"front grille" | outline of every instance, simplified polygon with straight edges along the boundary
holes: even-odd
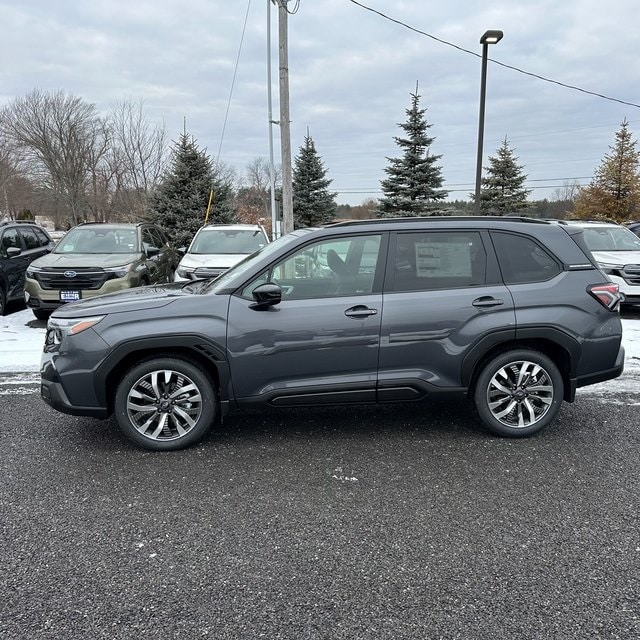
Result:
[[[46,290],[58,290],[62,289],[79,290],[94,290],[98,289],[109,279],[112,274],[108,273],[101,269],[92,267],[90,268],[64,269],[60,268],[51,268],[37,272],[33,275],[42,288]],[[69,274],[75,271],[75,276],[65,276],[65,273]]]
[[[628,284],[637,286],[640,285],[640,264],[628,264],[622,269],[621,274],[624,279]]]
[[[194,276],[197,278],[208,278],[217,277],[223,273],[228,269],[226,268],[204,267],[195,269]]]

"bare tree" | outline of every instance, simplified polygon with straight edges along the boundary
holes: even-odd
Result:
[[[270,169],[268,161],[263,157],[257,157],[247,165],[245,176],[242,186],[238,193],[240,210],[244,212],[243,218],[251,218],[252,223],[259,217],[271,221],[270,190]],[[281,182],[281,170],[276,167],[275,174],[276,189]]]
[[[139,218],[143,213],[148,195],[159,182],[166,164],[168,147],[164,125],[153,125],[145,116],[143,110],[143,101],[124,100],[115,104],[108,117],[108,121],[112,142],[108,157],[111,179],[113,183],[113,206],[118,216],[126,218]]]
[[[556,201],[573,201],[577,195],[580,187],[577,181],[565,181],[562,186],[555,189],[552,196],[551,200]]]
[[[25,154],[32,176],[41,187],[49,189],[66,209],[72,224],[76,224],[86,217],[88,211],[87,192],[94,170],[99,164],[105,151],[104,128],[93,104],[87,103],[80,98],[60,91],[48,93],[36,89],[22,98],[17,98],[0,112],[0,135],[4,136]]]

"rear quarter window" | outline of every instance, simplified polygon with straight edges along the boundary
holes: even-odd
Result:
[[[533,238],[512,233],[499,232],[493,231],[491,235],[505,284],[513,284],[541,282],[551,279],[563,271],[562,264]]]

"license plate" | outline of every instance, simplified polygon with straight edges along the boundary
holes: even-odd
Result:
[[[64,291],[60,291],[60,302],[68,302],[77,301],[81,299],[80,291],[62,290]]]

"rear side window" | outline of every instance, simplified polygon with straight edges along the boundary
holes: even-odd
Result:
[[[483,285],[486,279],[487,256],[479,232],[455,231],[445,232],[421,232],[401,233],[397,235],[391,287],[392,291],[414,291],[465,287]]]
[[[497,232],[490,232],[495,247],[504,282],[510,284],[540,282],[548,280],[559,274],[562,270],[562,265],[545,249],[532,238],[511,233]]]

